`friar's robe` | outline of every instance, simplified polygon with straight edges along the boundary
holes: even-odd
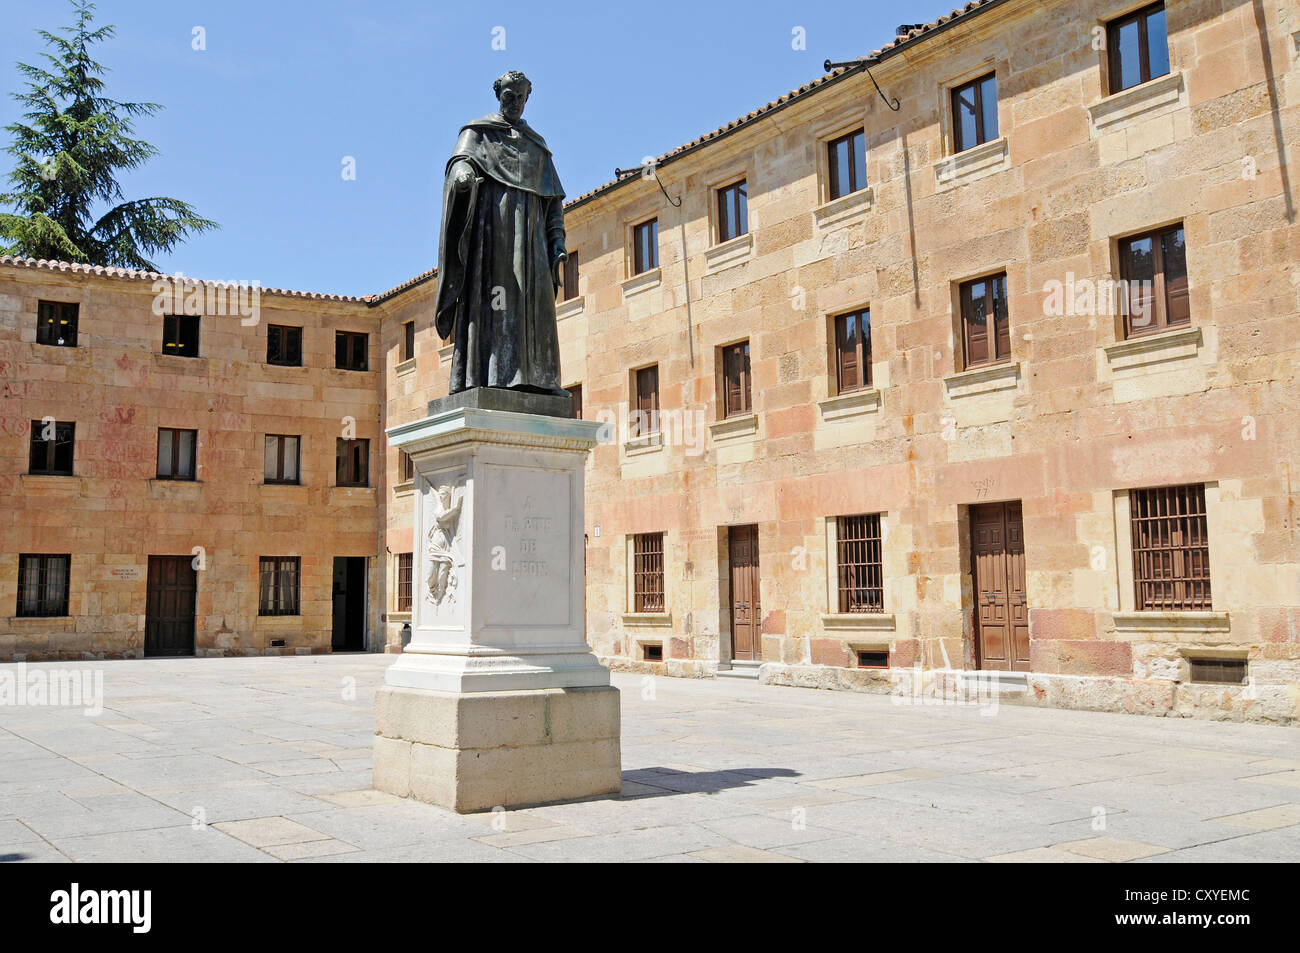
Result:
[[[484,385],[561,393],[552,259],[564,249],[563,192],[546,142],[522,120],[513,126],[497,114],[464,125],[447,166],[439,260],[436,326],[440,335],[453,341],[450,393]],[[471,188],[457,192],[453,183],[460,163],[467,163],[475,175]]]

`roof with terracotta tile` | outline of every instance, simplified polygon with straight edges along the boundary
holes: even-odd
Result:
[[[702,146],[725,136],[808,95],[832,85],[845,77],[858,74],[867,66],[883,60],[935,32],[944,30],[975,14],[1002,4],[1008,0],[970,0],[966,5],[928,23],[917,25],[903,33],[896,35],[894,40],[864,56],[857,57],[854,65],[837,68],[730,122],[677,147],[653,160],[657,168]],[[639,168],[575,197],[566,203],[566,209],[577,207],[622,184],[641,177]]]

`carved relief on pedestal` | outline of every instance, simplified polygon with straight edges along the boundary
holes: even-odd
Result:
[[[428,497],[425,541],[426,559],[425,600],[432,618],[447,618],[456,614],[461,573],[465,563],[461,529],[461,512],[465,491],[461,480],[431,485]]]

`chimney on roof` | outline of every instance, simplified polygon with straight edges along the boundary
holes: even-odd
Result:
[[[896,29],[896,39],[905,37],[913,30],[922,28],[926,24],[900,24]]]

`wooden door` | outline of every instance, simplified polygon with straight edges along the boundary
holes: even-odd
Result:
[[[192,564],[192,556],[149,556],[146,607],[145,655],[149,657],[158,656],[185,656],[194,654],[197,573]]]
[[[733,660],[761,661],[761,610],[759,596],[759,561],[757,525],[729,527],[729,553],[731,609],[732,655]]]
[[[974,585],[977,662],[981,670],[1028,671],[1030,666],[1028,615],[1026,596],[1024,545],[1021,503],[1016,502],[971,506],[972,557]]]

